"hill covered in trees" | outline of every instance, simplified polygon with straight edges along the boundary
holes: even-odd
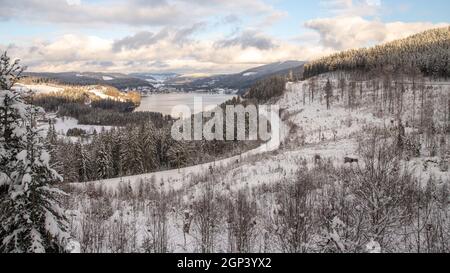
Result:
[[[252,68],[236,74],[217,75],[206,77],[194,78],[190,79],[182,76],[170,79],[166,83],[167,85],[177,87],[182,87],[186,90],[210,89],[223,88],[239,90],[240,95],[251,89],[256,84],[269,78],[278,77],[282,77],[294,80],[300,79],[303,72],[303,67],[305,63],[300,61],[286,61],[284,62],[278,62]]]
[[[52,73],[48,73],[26,72],[23,76],[39,79],[41,83],[58,83],[58,84],[82,86],[89,85],[109,85],[121,90],[127,89],[132,89],[140,87],[147,87],[153,89],[153,85],[149,82],[145,80],[140,78],[119,73],[111,73],[89,72],[80,73],[74,72]]]
[[[373,71],[390,66],[395,71],[401,70],[405,72],[410,72],[418,69],[424,76],[443,77],[450,77],[450,27],[445,27],[426,31],[406,38],[370,48],[354,49],[337,53],[333,55],[322,58],[307,64],[304,69],[304,77],[307,78],[320,74],[339,70],[346,71]]]

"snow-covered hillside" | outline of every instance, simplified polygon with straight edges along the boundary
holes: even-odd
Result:
[[[308,82],[287,83],[285,94],[276,102],[283,111],[285,131],[287,126],[291,127],[291,134],[282,131],[284,148],[277,152],[275,156],[269,153],[267,162],[260,162],[255,170],[261,172],[261,177],[265,177],[274,165],[282,165],[287,162],[303,159],[310,159],[319,154],[323,159],[331,158],[336,164],[343,163],[344,157],[355,157],[357,145],[357,138],[369,127],[395,128],[397,124],[392,121],[396,118],[391,115],[384,115],[380,117],[374,108],[368,103],[355,110],[350,110],[344,106],[344,102],[334,102],[332,109],[327,110],[323,97],[317,98],[315,102],[308,102]],[[177,170],[93,182],[96,185],[104,185],[109,188],[118,185],[117,182],[135,184],[141,180],[148,180],[152,177],[158,179],[179,181],[189,175],[207,173],[210,166],[223,166],[229,164],[234,164],[236,160],[242,163],[242,159],[271,152],[275,149],[266,149],[264,144],[261,148],[245,153],[241,156],[231,158],[215,162]],[[428,82],[437,95],[449,96],[450,86],[442,82]],[[319,90],[323,89],[328,75],[318,77]],[[183,186],[178,183],[168,183],[168,186],[178,189]],[[449,178],[449,173],[436,172],[435,175]],[[261,179],[253,172],[254,181]],[[407,116],[411,114],[408,107],[404,115]],[[250,166],[242,166],[242,169],[248,171]],[[418,161],[427,161],[429,157],[424,157]],[[335,87],[339,84],[336,79],[333,83]],[[337,87],[333,92],[338,95],[339,91]],[[413,161],[413,165],[420,165],[420,162]],[[366,93],[372,91],[365,89]],[[405,129],[411,131],[411,127]],[[287,172],[291,171],[288,166]],[[436,97],[437,102],[440,97]],[[266,168],[261,168],[266,164]],[[266,181],[271,179],[266,177]],[[305,98],[306,102],[302,103]]]
[[[26,92],[30,91],[30,90],[38,94],[58,93],[64,91],[64,88],[62,87],[51,85],[45,84],[47,85],[33,84],[23,84],[17,83],[13,88],[19,91]]]
[[[72,87],[60,85],[44,84],[27,84],[17,83],[13,88],[20,91],[26,92],[31,91],[37,94],[55,94],[64,92]],[[108,87],[104,86],[93,85],[91,86],[81,86],[77,88],[100,99],[107,99],[119,101],[125,101],[124,95],[120,96],[114,96],[108,95]]]
[[[215,206],[222,203],[219,198],[225,198],[238,203],[242,193],[256,202],[256,208],[260,215],[254,218],[252,251],[285,251],[276,231],[267,230],[275,226],[265,221],[273,221],[275,216],[271,212],[283,209],[283,201],[276,193],[299,179],[304,175],[308,177],[313,173],[330,172],[322,183],[332,183],[333,191],[339,190],[333,183],[340,183],[338,177],[364,169],[368,161],[363,156],[361,143],[370,138],[372,131],[377,128],[389,139],[395,140],[399,129],[398,114],[393,114],[386,110],[380,113],[380,106],[376,103],[374,88],[369,81],[358,82],[358,86],[362,86],[361,96],[355,107],[348,108],[348,99],[340,97],[339,79],[331,73],[312,79],[316,88],[315,100],[311,95],[311,81],[287,83],[285,95],[275,101],[283,111],[282,117],[285,127],[281,145],[271,149],[262,148],[228,159],[177,170],[70,185],[74,200],[69,214],[73,222],[73,231],[80,240],[83,233],[96,227],[92,222],[89,227],[82,225],[89,220],[88,212],[108,206],[110,213],[101,222],[106,233],[120,222],[132,230],[125,231],[121,236],[131,236],[135,245],[133,250],[131,245],[124,246],[126,251],[145,251],[149,246],[147,240],[153,236],[154,229],[149,227],[149,221],[164,221],[166,249],[158,251],[181,252],[202,252],[201,231],[200,226],[192,227],[195,231],[191,234],[183,232],[183,226],[193,217],[195,223],[199,225],[196,208],[199,204]],[[418,115],[419,107],[413,108],[413,96],[420,96],[411,91],[410,85],[404,94],[401,116],[405,129],[406,137],[415,136],[422,144],[419,156],[403,156],[400,163],[403,172],[412,174],[421,183],[420,187],[429,187],[429,183],[435,183],[438,191],[450,185],[450,172],[442,166],[449,163],[449,140],[443,144],[439,153],[425,143],[431,141],[426,134],[418,134],[413,117]],[[435,126],[445,125],[447,112],[445,103],[450,96],[449,86],[440,82],[428,82],[426,90],[427,102],[436,106],[432,113]],[[230,251],[230,239],[229,235],[218,236],[228,230],[226,224],[218,224],[221,232],[215,233],[214,251],[221,252]],[[317,250],[328,235],[315,235],[311,237],[307,252]],[[324,88],[329,78],[333,87],[333,96],[330,109],[327,109]],[[159,204],[152,208],[143,204],[144,210],[132,203],[137,197],[152,195],[145,200]],[[406,251],[407,245],[394,246],[385,242],[382,247]],[[164,209],[166,220],[147,216]],[[336,225],[332,232],[340,233],[341,217],[332,219]],[[113,243],[105,241],[100,251],[112,251]],[[325,195],[324,188],[312,191],[313,196]],[[102,196],[104,204],[91,199],[92,194]],[[209,202],[205,202],[205,194],[216,196]],[[356,197],[350,194],[345,200],[353,203]],[[376,240],[368,240],[364,245],[379,244]],[[329,192],[324,202],[330,202]],[[344,240],[340,234],[335,240]],[[93,251],[88,245],[84,251]],[[266,245],[269,241],[273,243],[270,247]],[[447,161],[440,163],[440,157]],[[163,202],[161,197],[171,201]],[[347,163],[350,158],[355,163]],[[167,210],[160,206],[170,206]],[[390,239],[398,240],[399,236]]]

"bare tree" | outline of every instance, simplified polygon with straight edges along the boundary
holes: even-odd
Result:
[[[228,203],[228,233],[230,249],[230,252],[247,253],[252,252],[253,241],[254,241],[257,223],[256,218],[257,213],[256,202],[248,197],[247,191],[241,190],[237,194],[236,200],[230,199]]]
[[[314,102],[314,98],[317,87],[317,79],[314,77],[309,80],[310,97],[310,102]]]
[[[280,243],[281,250],[285,253],[296,253],[307,252],[308,247],[307,245],[311,235],[313,225],[312,220],[313,206],[310,193],[313,188],[312,179],[309,175],[299,172],[297,179],[294,183],[289,183],[283,187],[278,198],[278,201],[272,213],[271,221],[272,225],[273,233],[275,233]]]
[[[327,109],[330,109],[330,106],[331,100],[333,96],[333,87],[329,79],[328,79],[326,84],[324,88],[326,99]]]
[[[215,191],[214,181],[207,179],[209,180],[202,185],[202,196],[200,196],[198,200],[194,202],[193,206],[194,214],[194,224],[198,233],[200,237],[198,240],[200,245],[200,249],[202,253],[213,253],[215,248],[215,239],[217,234],[217,230],[219,225],[219,211],[218,202],[216,202],[217,194]]]

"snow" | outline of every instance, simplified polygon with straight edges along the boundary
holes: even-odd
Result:
[[[22,178],[22,182],[24,185],[30,183],[31,183],[32,179],[33,178],[29,175],[31,174],[25,173],[27,174],[24,174]]]
[[[245,77],[247,77],[252,76],[258,74],[257,72],[247,72],[242,75]]]
[[[272,141],[242,155],[186,168],[84,183],[75,183],[70,185],[82,192],[88,191],[90,186],[103,189],[109,197],[124,187],[130,187],[136,194],[141,183],[153,183],[158,190],[174,191],[182,201],[178,211],[170,211],[167,217],[168,251],[181,252],[198,252],[198,239],[194,235],[186,234],[186,245],[184,241],[183,226],[185,213],[190,213],[187,206],[202,195],[203,182],[207,180],[217,181],[215,190],[231,196],[242,189],[260,189],[265,185],[298,179],[299,171],[302,167],[310,169],[317,165],[317,156],[337,167],[345,166],[344,157],[357,158],[358,138],[365,134],[367,128],[373,126],[385,128],[395,127],[389,115],[378,117],[370,106],[362,106],[357,109],[350,111],[340,102],[333,103],[332,108],[327,110],[324,102],[319,95],[314,103],[303,103],[303,82],[287,83],[287,92],[274,104],[278,104],[283,111],[280,140],[284,145],[278,145],[276,141]],[[136,229],[128,231],[137,237],[138,246],[143,239],[149,237],[148,222],[149,215],[141,211],[133,210],[131,202],[122,201],[117,198],[112,197],[111,207],[113,214],[103,222],[106,230],[113,228],[116,222],[122,221]],[[444,181],[449,181],[450,176],[449,172],[441,172],[436,164],[430,162],[424,171],[424,164],[427,160],[431,162],[438,161],[436,157],[421,157],[412,159],[406,164],[425,181],[431,175]],[[331,223],[331,230],[326,232],[325,237],[333,241],[340,252],[348,252],[349,245],[342,234],[346,224],[335,216]],[[362,250],[371,253],[381,253],[382,249],[379,243],[369,238],[362,245]],[[220,242],[227,242],[226,234],[217,234],[215,239]],[[80,225],[81,213],[77,210],[74,215],[76,225]],[[227,251],[228,246],[216,245],[216,251]],[[91,202],[90,197],[80,197],[77,202]],[[349,201],[356,196],[349,195],[345,197]],[[274,204],[268,211],[273,210],[278,204]],[[293,128],[297,127],[296,131],[288,131]],[[408,132],[412,128],[405,128]],[[85,213],[90,211],[86,208]]]
[[[50,161],[50,155],[47,151],[43,151],[41,154],[40,159],[44,165],[48,165]]]
[[[106,81],[110,81],[115,79],[114,78],[109,76],[102,76],[102,79]]]
[[[123,101],[123,99],[115,97],[110,96],[105,94],[106,90],[107,92],[107,87],[103,86],[89,86],[85,88],[87,88],[87,91],[97,96],[102,99],[113,100],[119,101]]]
[[[28,151],[24,150],[20,152],[16,155],[16,159],[19,161],[23,161],[26,160],[27,152]]]
[[[100,186],[104,186],[108,189],[115,190],[123,183],[128,183],[135,191],[141,182],[160,181],[163,183],[166,190],[180,190],[185,186],[185,182],[189,182],[190,178],[196,175],[209,172],[216,168],[224,167],[230,164],[241,161],[246,158],[273,151],[278,150],[280,143],[277,138],[272,138],[270,141],[262,145],[257,148],[236,156],[213,162],[207,163],[185,168],[164,171],[132,176],[109,179],[79,184],[77,183],[71,184],[76,187],[84,187],[89,185]],[[280,138],[282,142],[287,134],[285,125],[280,123]]]
[[[8,184],[9,179],[8,177],[5,173],[1,172],[0,173],[0,186],[2,186]]]
[[[109,96],[104,94],[103,91],[104,90],[94,89],[90,89],[89,91],[102,99],[111,99],[113,98]]]
[[[81,247],[80,243],[74,240],[70,240],[67,245],[66,247],[66,251],[69,253],[81,253]]]
[[[381,253],[381,248],[380,244],[372,239],[366,246],[366,251],[369,253],[374,253],[376,254]]]
[[[19,91],[23,92],[32,91],[38,94],[46,94],[63,92],[65,89],[65,87],[45,84],[46,85],[32,84],[34,85],[26,84],[21,84],[19,83],[14,85],[13,89]],[[90,86],[85,86],[83,87],[86,91],[95,95],[102,99],[118,100],[118,98],[106,95],[107,88],[104,86],[99,86],[94,85]],[[105,76],[104,80],[113,80],[114,78]]]
[[[66,135],[68,130],[71,129],[76,128],[84,130],[89,134],[91,134],[95,131],[100,132],[103,130],[107,130],[106,131],[110,130],[114,127],[113,126],[109,126],[87,125],[82,125],[78,124],[78,120],[74,118],[70,117],[56,117],[55,114],[48,115],[50,119],[51,118],[55,119],[55,121],[54,125],[56,132],[60,135]],[[40,125],[40,128],[46,131],[48,130],[49,125],[48,123],[44,123]]]
[[[295,178],[300,162],[305,162],[308,168],[313,168],[317,155],[323,160],[330,160],[336,166],[344,166],[344,157],[357,158],[357,138],[362,135],[367,126],[374,126],[388,128],[396,125],[391,123],[391,116],[377,117],[370,107],[363,106],[351,111],[344,107],[342,102],[335,102],[328,111],[319,91],[315,103],[303,102],[303,89],[305,82],[287,83],[285,94],[276,103],[284,110],[283,119],[280,130],[282,143],[290,141],[297,144],[293,147],[284,147],[280,150],[279,142],[273,139],[268,143],[241,155],[218,161],[176,170],[171,170],[140,175],[96,181],[85,184],[73,184],[77,187],[83,187],[87,185],[103,186],[107,189],[115,190],[123,183],[129,184],[131,188],[137,189],[139,182],[160,181],[166,190],[179,190],[191,187],[190,182],[195,176],[204,175],[218,169],[225,170],[223,175],[224,184],[229,185],[232,191],[248,186],[252,187],[277,181],[282,177],[289,179]],[[431,165],[425,173],[423,170],[424,158],[416,158],[407,164],[420,176],[433,175],[444,180],[449,178],[449,172],[440,172],[438,166]],[[288,133],[287,122],[297,126],[297,131],[293,133]],[[318,82],[320,91],[325,82],[322,77]],[[333,82],[333,86],[337,87],[337,82]],[[196,191],[195,186],[192,191]]]
[[[56,93],[64,91],[64,88],[50,85],[35,85],[23,84],[17,83],[19,84],[14,85],[13,89],[19,91],[25,92],[30,90],[36,92],[34,93],[41,94]]]

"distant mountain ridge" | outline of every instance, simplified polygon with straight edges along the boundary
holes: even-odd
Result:
[[[62,84],[73,85],[109,85],[117,88],[121,90],[129,88],[146,87],[153,88],[153,85],[149,82],[145,80],[133,76],[120,73],[112,73],[90,72],[70,72],[54,73],[28,72],[23,74],[25,76],[34,77],[47,79],[55,81]]]
[[[155,82],[162,83],[170,79],[180,76],[181,75],[176,73],[172,73],[168,72],[170,73],[132,73],[128,75],[130,76],[145,80],[149,82]]]
[[[73,85],[109,85],[115,87],[120,90],[141,88],[146,87],[152,90],[159,88],[173,88],[186,91],[222,89],[229,89],[238,90],[241,94],[257,82],[263,79],[274,76],[289,76],[295,79],[301,78],[303,71],[303,67],[306,62],[296,61],[283,61],[252,68],[239,73],[208,76],[198,74],[188,75],[182,75],[170,72],[164,73],[155,73],[149,72],[125,74],[121,73],[81,72],[66,72],[60,73],[34,72],[30,72],[23,74],[26,76],[52,80],[62,84]]]
[[[290,74],[297,79],[301,78],[303,71],[303,66],[307,63],[300,61],[286,61],[284,62],[278,62],[265,65],[249,69],[239,73],[223,75],[217,75],[206,77],[196,78],[192,78],[180,76],[169,80],[166,84],[177,87],[182,87],[188,90],[221,88],[234,89],[238,90],[242,93],[253,85],[258,81],[273,76],[289,76]]]

